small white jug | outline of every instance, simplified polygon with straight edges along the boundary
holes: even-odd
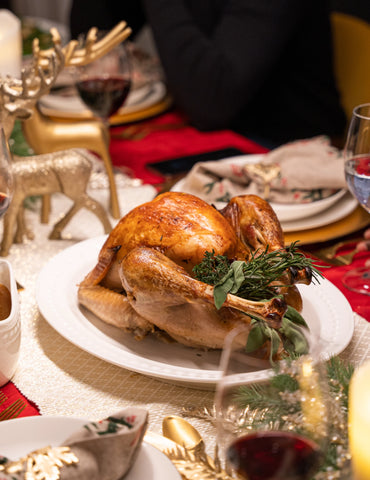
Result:
[[[5,319],[0,321],[0,387],[8,382],[14,374],[16,369],[20,351],[21,335],[21,329],[20,308],[18,291],[13,271],[10,263],[6,260],[0,258],[0,283],[8,288],[11,296],[11,308],[9,316]]]

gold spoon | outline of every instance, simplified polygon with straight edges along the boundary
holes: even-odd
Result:
[[[177,416],[168,416],[163,419],[162,426],[163,435],[187,450],[191,452],[199,452],[200,455],[205,457],[210,465],[214,467],[214,460],[205,453],[205,445],[201,435],[200,434],[197,429],[184,419]]]

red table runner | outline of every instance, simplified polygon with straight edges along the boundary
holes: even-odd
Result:
[[[132,171],[134,176],[141,179],[146,183],[153,184],[164,183],[165,177],[154,170],[156,163],[181,157],[204,153],[232,147],[245,154],[266,153],[267,149],[248,139],[229,130],[225,130],[213,132],[201,132],[187,124],[186,118],[177,112],[169,112],[147,122],[134,125],[112,128],[110,150],[113,166],[127,168]]]
[[[364,266],[365,261],[370,258],[370,252],[361,252],[356,255],[351,265],[341,266],[328,266],[324,269],[321,270],[325,278],[334,284],[343,294],[347,299],[351,306],[352,310],[370,322],[370,296],[353,292],[347,289],[343,284],[341,279],[345,273],[353,268]],[[325,266],[324,262],[317,262],[319,263]]]

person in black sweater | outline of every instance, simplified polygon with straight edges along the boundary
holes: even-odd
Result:
[[[324,0],[137,0],[127,1],[106,0],[100,3],[96,0],[74,0],[71,9],[70,25],[72,38],[94,26],[109,30],[121,20],[126,20],[135,35],[146,22],[150,25],[169,89],[177,106],[185,112],[193,125],[201,130],[231,129],[259,142],[275,146],[296,139],[307,138],[322,134],[330,136],[334,143],[340,143],[346,126],[346,117],[341,106],[333,72],[332,42],[328,3]]]

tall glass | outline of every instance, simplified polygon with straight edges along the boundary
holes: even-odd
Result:
[[[358,106],[354,108],[350,124],[344,149],[345,165],[345,175],[347,184],[349,189],[352,194],[366,211],[370,213],[370,103],[366,103]],[[358,293],[370,295],[370,269],[365,267],[360,267],[351,270],[344,275],[342,280],[344,285],[349,289]]]
[[[247,354],[239,339],[244,332],[240,329],[234,329],[226,339],[221,360],[221,378],[217,384],[215,401],[217,418],[217,444],[222,465],[232,478],[251,480],[311,480],[318,471],[324,462],[331,437],[333,407],[329,395],[329,382],[324,360],[321,356],[320,344],[316,338],[306,332],[308,345],[307,353],[280,361],[276,366],[276,371],[270,375],[268,380],[260,383],[257,376],[250,375],[250,366],[257,361]]]

